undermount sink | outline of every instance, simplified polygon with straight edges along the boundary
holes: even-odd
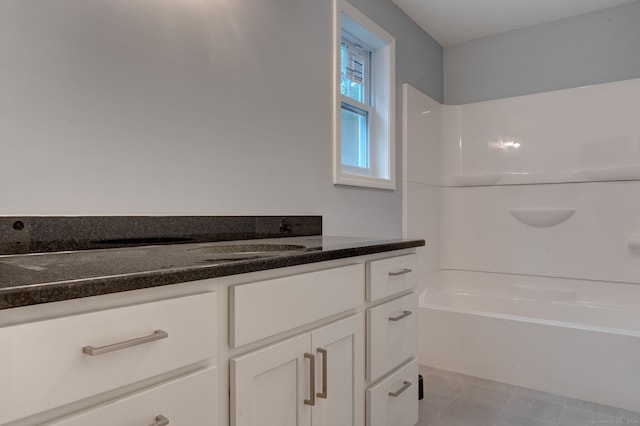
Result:
[[[218,245],[194,248],[189,251],[207,254],[236,255],[239,257],[258,257],[261,255],[274,255],[280,252],[287,252],[306,249],[306,247],[301,245],[281,244],[258,244]]]

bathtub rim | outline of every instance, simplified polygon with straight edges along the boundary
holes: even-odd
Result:
[[[442,311],[452,312],[460,314],[480,316],[490,318],[495,318],[520,322],[524,322],[552,326],[604,333],[633,337],[640,337],[640,331],[616,328],[582,324],[573,322],[548,319],[539,318],[530,316],[506,314],[500,313],[469,309],[465,309],[457,308],[424,302],[420,297],[419,309],[432,309]]]

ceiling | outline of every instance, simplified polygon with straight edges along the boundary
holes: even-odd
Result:
[[[589,12],[633,2],[637,0],[391,0],[396,4],[436,40],[445,47],[488,36],[533,25],[578,15]]]

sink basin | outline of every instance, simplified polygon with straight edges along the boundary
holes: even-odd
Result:
[[[267,254],[272,255],[293,251],[306,249],[306,246],[286,244],[257,244],[218,245],[217,245],[194,248],[189,251],[191,251],[206,254],[237,255],[240,257],[247,257],[265,255]]]

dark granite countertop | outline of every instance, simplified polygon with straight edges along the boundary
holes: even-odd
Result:
[[[179,283],[338,259],[417,247],[425,245],[424,240],[379,240],[359,238],[316,236],[283,237],[281,238],[187,244],[156,245],[120,248],[11,255],[0,255],[0,309],[5,309]],[[253,251],[252,245],[270,245],[271,252]]]

